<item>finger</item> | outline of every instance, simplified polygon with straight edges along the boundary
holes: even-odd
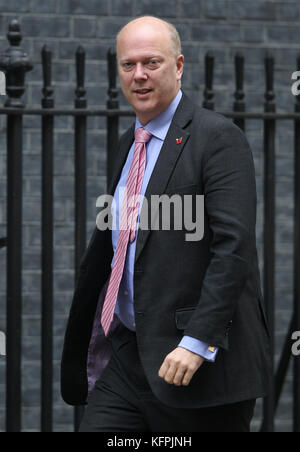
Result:
[[[177,371],[174,377],[173,382],[174,385],[178,386],[182,385],[182,381],[186,371],[185,369],[177,369]]]
[[[167,372],[169,368],[169,364],[166,360],[166,358],[160,368],[158,373],[159,377],[164,378],[166,373]]]
[[[170,366],[167,372],[164,377],[164,379],[167,383],[172,384],[173,384],[173,382],[175,375],[177,371],[177,367],[173,365],[174,366]]]
[[[185,373],[183,378],[182,381],[182,385],[186,386],[189,385],[190,382],[196,370],[197,369],[187,369],[186,373]]]

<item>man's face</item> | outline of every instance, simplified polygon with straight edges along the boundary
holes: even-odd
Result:
[[[181,55],[176,58],[172,49],[172,44],[169,32],[166,26],[160,23],[149,23],[141,21],[137,21],[126,26],[122,31],[117,41],[118,69],[122,90],[125,96],[134,109],[140,121],[144,125],[168,107],[178,92],[180,87],[180,82],[183,70],[184,57]]]

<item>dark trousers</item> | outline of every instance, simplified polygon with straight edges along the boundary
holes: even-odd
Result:
[[[255,405],[255,400],[251,400],[217,407],[196,409],[178,409],[164,405],[154,396],[148,383],[141,365],[138,353],[135,334],[121,325],[111,338],[113,351],[111,359],[90,395],[80,428],[80,432],[249,432]]]

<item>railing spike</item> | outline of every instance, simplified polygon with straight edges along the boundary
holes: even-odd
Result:
[[[214,110],[214,106],[213,97],[214,99],[213,82],[214,62],[215,58],[212,52],[208,51],[205,56],[205,83],[204,96],[203,107],[209,109]]]
[[[87,106],[86,94],[85,83],[85,56],[86,56],[84,47],[80,45],[79,45],[76,52],[76,66],[77,86],[75,92],[76,96],[75,101],[75,108],[86,108]]]

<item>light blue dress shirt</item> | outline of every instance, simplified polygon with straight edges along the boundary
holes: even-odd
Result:
[[[174,114],[182,96],[181,89],[168,108],[148,123],[144,128],[150,132],[152,136],[146,147],[146,166],[141,191],[141,195],[145,194],[147,186],[172,120]],[[137,233],[135,239],[132,243],[128,243],[125,265],[116,303],[115,313],[126,327],[135,332],[135,323],[133,302],[134,298],[133,276],[134,274],[134,263]],[[111,265],[113,266],[116,249],[119,233],[119,222],[127,176],[133,159],[134,147],[133,143],[124,166],[114,194],[115,205],[115,209],[112,209],[113,223],[116,227],[112,231],[112,241],[114,256]],[[184,336],[178,345],[200,355],[210,362],[215,360],[218,349],[214,352],[208,351],[208,344],[202,342],[195,338],[188,336]],[[135,130],[143,126],[136,117]],[[141,209],[141,203],[139,207],[139,213]]]

